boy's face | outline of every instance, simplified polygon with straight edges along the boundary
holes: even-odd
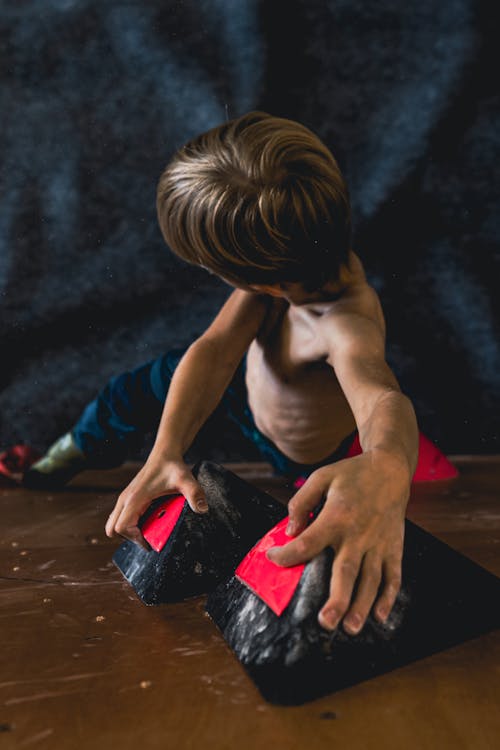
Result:
[[[286,300],[292,305],[298,306],[329,301],[339,295],[344,287],[344,283],[340,280],[336,282],[330,282],[320,289],[313,291],[308,291],[298,282],[288,282],[271,285],[249,285],[249,289],[254,292],[282,298]]]
[[[269,284],[247,284],[243,282],[238,283],[220,276],[223,281],[233,287],[259,294],[265,294],[273,297],[286,299],[293,304],[302,304],[296,301],[292,302],[290,298],[291,295],[295,299],[301,296],[299,292],[303,291],[300,284],[283,283]],[[290,287],[298,287],[298,289],[293,289]]]
[[[352,280],[352,272],[347,264],[341,266],[339,276],[337,280],[328,282],[320,289],[313,291],[306,290],[300,282],[284,282],[272,284],[247,284],[243,282],[239,283],[219,275],[223,281],[233,287],[260,294],[265,294],[274,297],[286,299],[292,305],[297,306],[331,301],[338,298],[343,292]]]

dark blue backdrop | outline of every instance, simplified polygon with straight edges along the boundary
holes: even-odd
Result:
[[[163,245],[155,218],[156,179],[173,150],[194,134],[255,107],[300,120],[317,132],[335,152],[351,186],[356,246],[380,295],[388,321],[388,357],[405,391],[413,398],[422,429],[448,452],[498,453],[500,428],[499,251],[500,146],[498,69],[500,31],[492,3],[463,0],[354,1],[286,0],[150,0],[48,0],[15,2],[0,1],[0,262],[1,348],[0,445],[24,440],[42,449],[72,423],[86,403],[112,374],[137,365],[171,347],[187,344],[204,329],[229,291],[221,282],[177,261]],[[218,458],[253,456],[242,443],[233,442]]]

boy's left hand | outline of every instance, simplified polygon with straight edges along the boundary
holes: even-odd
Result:
[[[306,482],[290,501],[288,508],[290,520],[287,532],[296,538],[282,547],[275,547],[268,551],[268,558],[279,565],[290,566],[308,561],[329,545],[335,550],[329,597],[319,612],[318,621],[325,629],[334,630],[343,618],[344,629],[351,635],[360,632],[375,601],[375,616],[381,622],[385,621],[390,613],[401,585],[401,566],[403,550],[405,512],[409,496],[411,477],[407,468],[396,458],[389,454],[375,450],[322,467],[311,474]],[[325,502],[316,519],[309,525],[310,514],[324,498]],[[352,594],[357,580],[358,584],[353,598]]]

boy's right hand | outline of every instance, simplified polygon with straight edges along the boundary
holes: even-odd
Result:
[[[120,495],[109,517],[105,527],[106,535],[112,537],[117,534],[138,544],[146,550],[150,549],[137,524],[140,517],[153,500],[164,495],[173,494],[183,494],[192,510],[197,513],[203,513],[207,511],[208,507],[203,490],[183,460],[177,459],[171,460],[159,459],[150,456],[143,467]]]

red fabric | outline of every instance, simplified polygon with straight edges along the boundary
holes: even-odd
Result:
[[[414,482],[429,481],[452,478],[458,476],[458,471],[440,450],[424,435],[420,432],[419,439],[419,454],[417,467],[412,480]],[[358,455],[362,453],[358,435],[357,433],[348,451],[346,457],[350,457]]]
[[[458,476],[458,470],[434,444],[424,435],[420,432],[419,439],[419,456],[416,470],[413,477],[412,482],[422,482],[453,478]],[[360,455],[362,452],[358,433],[354,439],[346,454],[346,458]],[[305,482],[307,477],[300,476],[294,483],[294,488],[299,489]]]
[[[144,523],[142,529],[142,533],[145,539],[156,552],[160,552],[164,547],[175,527],[183,509],[185,502],[184,496],[180,495],[165,499],[156,509],[152,515]]]
[[[42,456],[28,445],[20,444],[11,447],[0,453],[0,474],[1,474],[16,482],[21,482],[23,473]]]
[[[429,481],[453,478],[457,476],[459,472],[456,468],[436,446],[424,435],[420,432],[419,451],[419,457],[417,467],[413,478],[413,482],[418,482]]]
[[[305,484],[307,477],[305,476],[300,476],[293,482],[293,487],[297,490]]]
[[[252,549],[241,562],[235,571],[235,575],[268,605],[279,617],[290,603],[306,564],[301,564],[289,567],[282,567],[271,561],[266,557],[266,553],[271,547],[284,545],[292,539],[285,532],[289,519],[285,518],[269,531]]]

